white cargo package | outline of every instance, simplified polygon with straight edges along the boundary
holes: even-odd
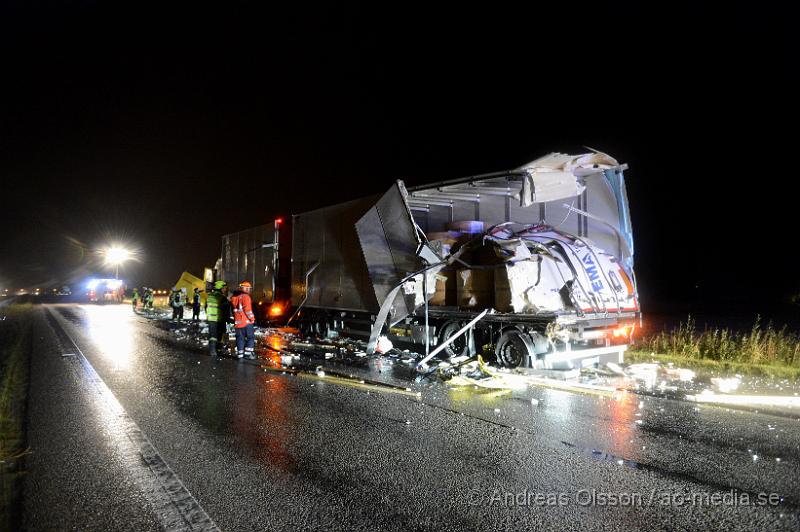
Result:
[[[545,170],[532,170],[523,180],[523,186],[520,195],[520,206],[528,206],[534,203],[540,203],[576,197],[586,188],[579,184],[574,174],[570,172]]]
[[[563,310],[564,306],[559,290],[563,283],[562,278],[553,260],[546,259],[506,263],[498,272],[495,282],[495,297],[497,309],[504,312],[524,313],[551,312]]]
[[[522,188],[519,194],[520,206],[526,207],[536,203],[543,203],[562,199],[573,198],[581,194],[585,189],[584,185],[578,181],[577,176],[598,172],[618,166],[618,161],[606,154],[598,151],[577,156],[558,153],[552,153],[531,162],[519,168],[527,174],[522,181]]]

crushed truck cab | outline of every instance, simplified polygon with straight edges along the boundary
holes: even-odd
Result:
[[[368,349],[374,349],[380,335],[416,346],[415,350],[446,358],[493,354],[500,366],[545,369],[567,369],[609,361],[620,362],[640,319],[633,255],[633,240],[624,176],[627,167],[606,154],[596,152],[580,155],[550,154],[517,169],[408,188],[397,180],[384,195],[344,203],[293,216],[291,238],[285,238],[291,249],[291,305],[298,324],[305,333],[323,336],[347,335],[369,339]]]

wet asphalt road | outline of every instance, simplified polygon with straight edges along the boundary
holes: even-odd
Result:
[[[502,395],[450,389],[442,384],[412,385],[421,396],[388,389],[367,389],[319,378],[263,370],[259,364],[226,359],[218,361],[175,343],[173,335],[132,314],[127,306],[51,306],[35,309],[35,336],[28,432],[31,449],[25,486],[25,527],[30,530],[365,530],[797,530],[800,507],[800,420],[625,393],[609,397],[535,388],[524,394]]]

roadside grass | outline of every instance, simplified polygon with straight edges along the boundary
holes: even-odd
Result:
[[[25,314],[30,311],[30,304],[6,305],[0,311],[0,342],[0,529],[7,530],[18,529],[20,514],[19,503],[22,477],[24,473],[24,457],[27,453],[25,434],[25,420],[29,375],[29,366],[32,343],[30,323]]]
[[[699,331],[691,315],[687,321],[672,329],[639,339],[626,355],[627,360],[638,362],[654,360],[724,373],[734,373],[795,379],[800,378],[800,336],[784,327],[776,330],[770,322],[764,328],[759,317],[749,331],[740,333],[726,328],[705,328]]]
[[[678,355],[660,354],[632,349],[626,351],[625,358],[626,362],[632,363],[659,362],[663,364],[671,363],[678,367],[700,370],[722,376],[738,374],[743,375],[769,377],[779,379],[785,379],[796,380],[800,379],[800,368],[781,365],[755,364],[712,360],[708,359],[693,359]]]

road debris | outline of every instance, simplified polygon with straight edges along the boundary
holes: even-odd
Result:
[[[263,363],[283,370],[306,371],[318,378],[340,374],[343,378],[363,380],[365,384],[390,384],[405,390],[410,386],[433,386],[444,385],[452,390],[459,390],[482,395],[497,394],[528,395],[526,391],[535,388],[548,388],[584,394],[612,396],[620,390],[647,396],[662,396],[702,403],[736,406],[745,404],[755,408],[795,408],[796,404],[788,398],[774,399],[780,393],[795,392],[794,399],[799,400],[796,385],[788,381],[709,374],[668,364],[650,362],[625,365],[612,362],[580,368],[561,370],[540,370],[529,368],[503,368],[488,364],[482,355],[459,354],[445,359],[433,357],[423,366],[418,365],[425,355],[406,349],[400,349],[384,336],[378,338],[379,352],[368,356],[366,340],[350,338],[302,336],[297,329],[256,327],[257,353]],[[173,325],[167,313],[154,312],[148,316],[158,327],[169,331],[176,341],[200,348],[208,343],[204,333],[205,323]],[[488,357],[494,357],[490,346],[482,351]],[[349,367],[349,372],[334,369]],[[763,396],[770,399],[754,399]]]
[[[710,379],[711,384],[713,385],[715,390],[721,393],[729,393],[737,390],[741,383],[741,377],[737,375],[737,376],[729,378],[714,377]]]
[[[800,408],[800,397],[790,396],[754,395],[745,395],[717,394],[709,390],[707,390],[699,394],[686,396],[687,400],[700,403],[757,407]]]
[[[379,336],[375,349],[377,353],[382,354],[388,353],[393,349],[393,345],[391,341],[385,336]]]

